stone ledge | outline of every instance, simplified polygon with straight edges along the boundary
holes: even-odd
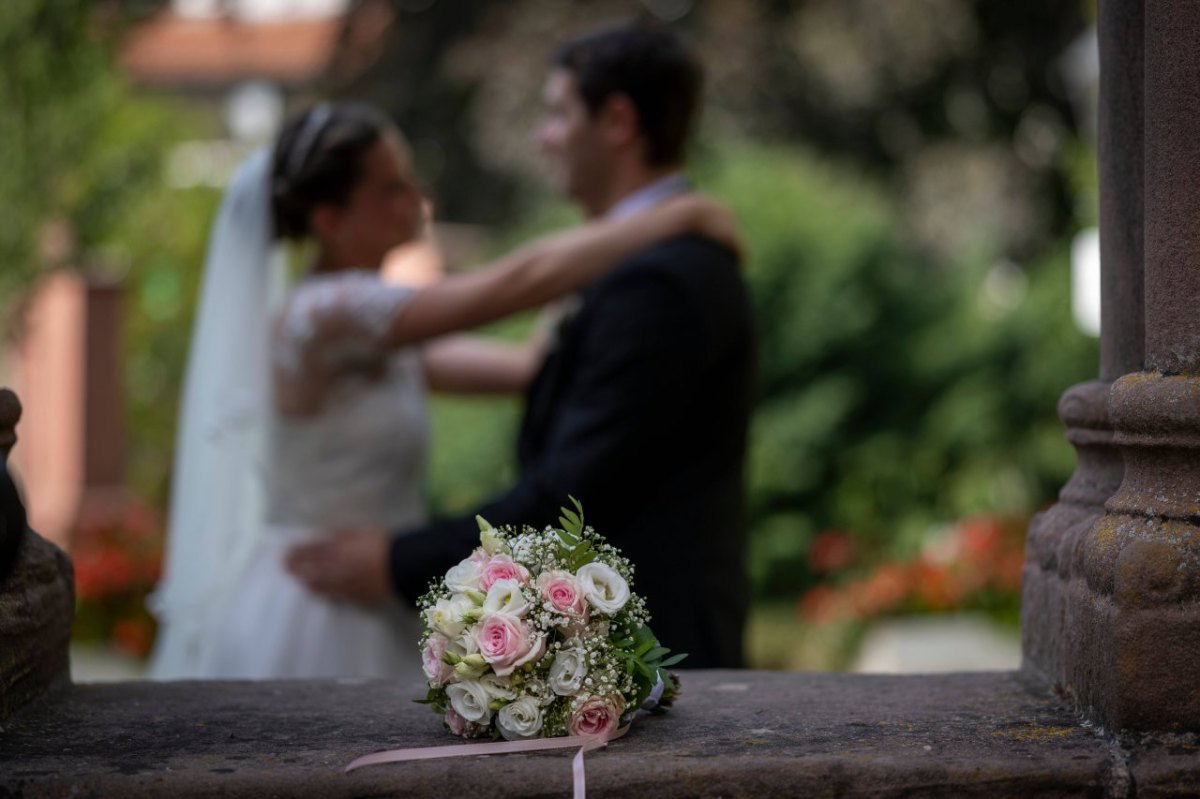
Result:
[[[1136,784],[1139,796],[1193,795],[1200,790],[1200,746],[1193,736],[1176,736],[1168,745],[1144,736],[1123,750],[1084,728],[1028,678],[1016,672],[923,676],[862,676],[723,671],[684,672],[684,697],[668,716],[643,718],[626,738],[587,758],[589,794],[595,797],[772,796],[1125,796],[1122,785]],[[342,767],[357,756],[381,749],[454,743],[437,717],[413,701],[421,687],[380,681],[319,682],[133,683],[79,686],[20,712],[0,734],[0,797],[118,796],[337,797],[428,796],[549,797],[570,795],[570,756],[563,752],[385,765],[343,775]]]

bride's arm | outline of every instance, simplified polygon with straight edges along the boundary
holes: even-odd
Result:
[[[523,342],[507,342],[470,334],[451,335],[427,342],[422,348],[422,362],[428,387],[435,392],[457,394],[514,394],[524,392],[534,380],[567,309],[562,300],[543,307],[534,329]]]
[[[687,195],[666,202],[632,218],[596,221],[578,228],[544,237],[499,260],[464,274],[453,275],[418,291],[392,321],[384,341],[388,346],[396,347],[474,327],[540,305],[549,300],[584,287],[638,251],[677,234],[695,233],[709,237],[735,250],[739,248],[733,216],[723,206],[699,196]]]
[[[425,344],[422,350],[422,361],[426,382],[430,390],[441,393],[464,394],[513,394],[523,392],[532,381],[542,360],[543,349],[533,341],[518,343],[498,341],[480,336],[462,334],[439,338]]]

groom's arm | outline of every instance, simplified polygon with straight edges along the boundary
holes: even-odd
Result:
[[[393,585],[410,602],[428,589],[428,582],[465,557],[478,542],[477,512],[494,525],[527,524],[538,527],[554,523],[569,494],[582,500],[586,511],[602,498],[619,497],[635,505],[655,487],[644,480],[631,480],[631,467],[645,457],[645,443],[654,439],[655,427],[666,424],[686,399],[688,380],[705,352],[703,327],[678,280],[678,274],[653,263],[639,263],[614,276],[594,310],[580,357],[579,377],[559,416],[544,458],[526,470],[514,488],[466,516],[438,520],[414,532],[395,537],[390,552]]]

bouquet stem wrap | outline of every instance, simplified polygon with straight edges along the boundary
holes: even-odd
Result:
[[[543,751],[579,747],[573,759],[573,799],[586,799],[586,784],[583,753],[603,747],[626,734],[632,724],[627,724],[606,735],[582,735],[526,740],[411,748],[384,751],[359,758],[345,767],[345,773],[367,766],[420,760]]]

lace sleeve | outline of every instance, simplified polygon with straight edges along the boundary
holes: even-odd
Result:
[[[385,347],[385,337],[394,319],[401,312],[413,290],[384,283],[374,272],[356,271],[308,279],[297,288],[289,300],[277,327],[273,354],[277,393],[281,409],[298,411],[313,410],[332,381],[349,374],[377,374],[383,367],[389,354]]]

